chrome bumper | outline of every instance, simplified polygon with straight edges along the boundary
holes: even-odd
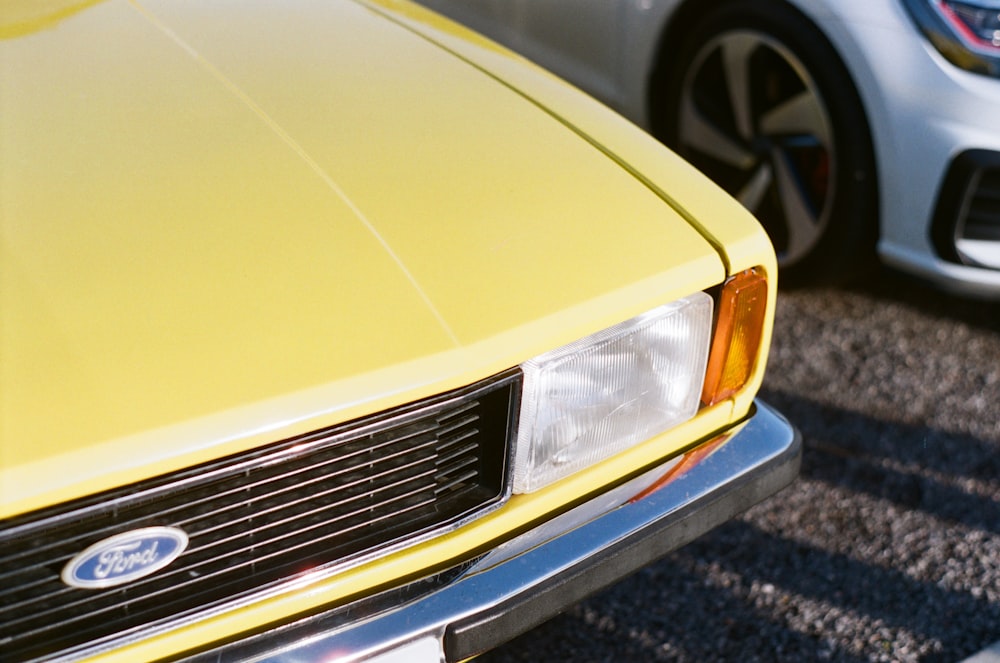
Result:
[[[802,444],[798,432],[777,412],[759,401],[746,421],[726,441],[713,440],[518,536],[465,565],[362,600],[239,640],[188,659],[194,661],[271,661],[289,663],[307,661],[357,661],[383,657],[387,661],[459,661],[484,652],[549,619],[563,609],[691,541],[789,484],[798,472]]]

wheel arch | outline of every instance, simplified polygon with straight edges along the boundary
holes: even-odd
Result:
[[[702,17],[715,11],[720,7],[740,0],[682,0],[664,24],[655,46],[653,57],[647,78],[644,102],[648,125],[657,134],[655,123],[663,115],[660,111],[666,101],[663,91],[671,74],[672,62],[670,56],[670,48],[681,41],[681,37],[697,24]]]
[[[662,139],[666,135],[664,123],[669,114],[664,111],[670,101],[667,91],[676,66],[676,58],[672,58],[672,51],[676,51],[683,40],[706,17],[729,6],[749,5],[779,7],[811,25],[823,39],[837,60],[832,65],[840,70],[851,89],[852,99],[861,115],[869,140],[872,185],[871,230],[876,241],[881,235],[882,215],[882,165],[872,123],[872,101],[852,70],[859,64],[844,55],[840,47],[845,37],[842,33],[839,40],[826,29],[819,17],[824,13],[837,21],[831,11],[824,11],[821,2],[806,0],[802,2],[785,0],[681,0],[663,23],[653,51],[646,82],[643,101],[647,128],[656,136]]]

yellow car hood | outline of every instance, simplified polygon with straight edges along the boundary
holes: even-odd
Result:
[[[342,0],[226,3],[108,2],[51,4],[52,11],[0,30],[0,517],[184,466],[414,398],[484,376],[664,301],[722,280],[723,265],[713,248],[648,188],[532,100],[366,5]]]

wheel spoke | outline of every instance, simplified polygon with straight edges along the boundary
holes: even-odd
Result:
[[[813,248],[820,230],[820,223],[805,195],[797,173],[782,150],[775,148],[772,152],[772,160],[774,164],[778,195],[786,224],[788,236],[784,259],[792,262]]]
[[[814,94],[806,90],[763,114],[760,119],[760,128],[765,135],[787,135],[804,134],[814,136],[823,146],[828,148],[831,143],[829,124],[824,110],[819,100]]]
[[[690,95],[685,95],[681,103],[680,134],[684,143],[691,148],[722,162],[744,170],[751,168],[755,161],[754,155],[703,116],[695,106]]]
[[[763,221],[779,249],[779,264],[784,268],[810,259],[831,222],[831,210],[835,200],[836,146],[832,118],[810,73],[792,50],[764,31],[748,28],[726,28],[708,37],[691,58],[677,102],[677,128],[682,151]]]
[[[765,162],[761,164],[755,171],[752,177],[736,195],[736,197],[743,206],[752,212],[756,212],[772,184],[774,179],[773,170],[770,164]]]
[[[759,46],[759,40],[749,35],[739,35],[727,40],[722,46],[723,65],[726,77],[726,81],[736,127],[740,134],[745,140],[750,141],[754,134],[753,120],[751,103],[749,62],[751,54]]]

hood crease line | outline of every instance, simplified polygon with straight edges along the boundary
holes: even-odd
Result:
[[[136,0],[129,0],[129,4],[157,29],[189,55],[202,67],[246,106],[274,133],[306,163],[309,167],[348,208],[391,258],[424,302],[448,337],[456,347],[461,346],[461,342],[435,305],[405,264],[358,206],[325,170],[309,154],[294,138],[290,135],[262,108],[234,82],[227,77],[193,47],[148,9]]]

